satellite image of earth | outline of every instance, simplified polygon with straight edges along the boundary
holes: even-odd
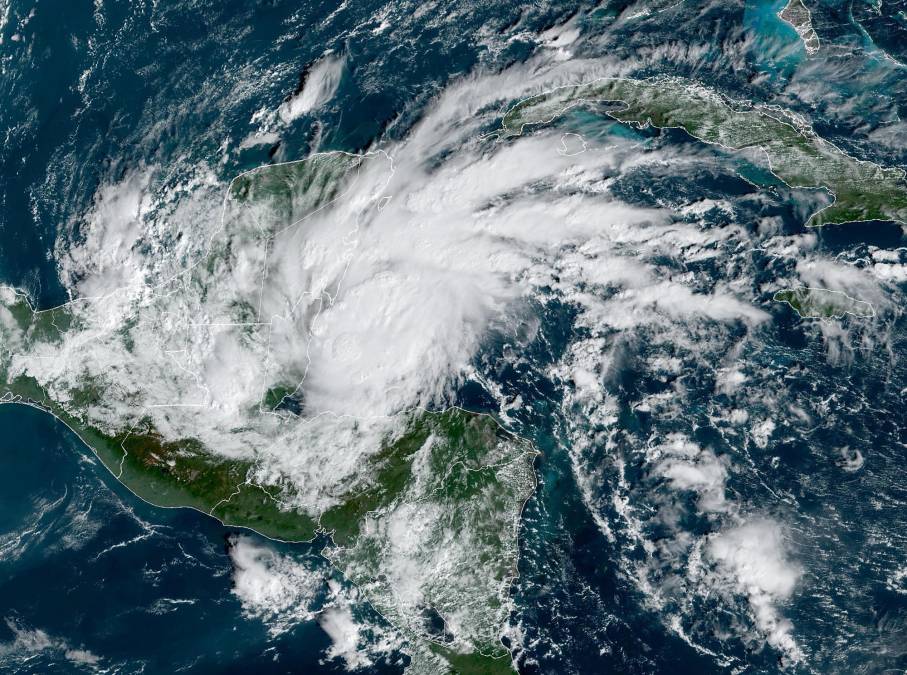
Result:
[[[0,0],[0,404],[0,543],[0,673],[251,673],[692,675],[757,673],[895,675],[907,673],[907,41],[907,0]]]

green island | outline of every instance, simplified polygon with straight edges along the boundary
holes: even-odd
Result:
[[[119,313],[112,322],[107,304],[84,300],[37,312],[25,294],[0,286],[0,403],[35,406],[66,424],[125,487],[152,505],[195,508],[231,526],[248,528],[276,540],[308,542],[321,534],[329,542],[322,552],[402,636],[411,675],[443,673],[513,673],[511,657],[499,638],[510,613],[509,587],[517,572],[519,523],[523,507],[535,489],[534,449],[488,416],[455,408],[437,412],[416,410],[400,413],[382,427],[375,447],[361,457],[353,475],[331,481],[331,473],[312,507],[310,492],[275,467],[271,446],[289,444],[304,457],[307,423],[299,371],[263,366],[246,375],[264,380],[261,390],[241,380],[236,415],[224,427],[214,410],[191,393],[201,362],[223,367],[213,346],[228,345],[234,357],[265,363],[270,357],[256,306],[260,286],[277,285],[264,262],[277,237],[293,235],[293,226],[342,199],[370,155],[325,152],[307,160],[261,168],[241,175],[231,183],[222,227],[198,263],[177,279],[131,302],[110,303]],[[158,389],[189,397],[188,408],[161,404]],[[253,285],[233,273],[242,263],[257,276]],[[207,316],[212,323],[187,326],[186,316]]]
[[[875,315],[874,309],[870,303],[855,299],[840,291],[819,288],[799,287],[800,288],[782,290],[775,293],[773,300],[786,303],[792,308],[803,318],[840,319],[849,314],[856,317],[867,318]]]
[[[547,124],[577,106],[592,107],[620,122],[638,126],[650,125],[659,128],[679,128],[698,140],[736,151],[755,149],[763,152],[774,175],[790,187],[824,189],[833,196],[833,204],[811,215],[807,222],[808,226],[877,220],[907,223],[907,184],[904,171],[856,159],[817,135],[801,120],[775,106],[756,106],[748,102],[730,101],[711,90],[690,81],[676,78],[631,79],[615,78],[596,80],[585,84],[561,87],[519,102],[503,116],[501,134],[504,138],[522,134],[527,126]]]

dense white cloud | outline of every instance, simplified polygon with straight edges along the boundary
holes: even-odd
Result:
[[[700,495],[699,502],[700,509],[706,512],[718,512],[726,510],[725,493],[725,482],[727,475],[725,464],[710,451],[697,448],[692,455],[684,456],[670,455],[656,466],[656,471],[665,477],[674,489],[694,491]]]
[[[346,59],[331,54],[323,57],[312,65],[306,74],[302,88],[285,102],[278,109],[279,118],[285,123],[289,123],[301,116],[320,107],[332,98],[338,87],[341,79]]]
[[[61,274],[73,287],[79,297],[98,297],[145,282],[143,262],[136,248],[142,236],[145,220],[152,206],[150,185],[154,169],[147,168],[127,174],[119,183],[103,185],[96,194],[93,208],[84,219],[86,226],[82,233],[85,241],[58,252]]]
[[[278,553],[271,547],[259,543],[251,537],[239,535],[231,538],[229,552],[234,568],[233,579],[234,583],[233,592],[239,599],[246,615],[264,621],[272,636],[280,635],[299,623],[313,619],[316,614],[318,597],[324,590],[326,579],[324,570]]]
[[[609,378],[622,367],[621,344],[645,344],[648,367],[665,388],[632,401],[633,410],[669,421],[683,416],[684,375],[702,361],[727,352],[729,343],[760,329],[769,315],[752,301],[757,292],[744,282],[717,282],[692,268],[694,263],[736,264],[735,252],[754,246],[749,234],[738,225],[706,229],[699,219],[715,208],[733,214],[728,203],[672,203],[673,210],[625,203],[614,188],[622,175],[696,165],[697,152],[648,149],[623,136],[584,139],[582,153],[564,153],[563,130],[542,130],[504,142],[483,134],[495,123],[501,103],[578,77],[603,74],[600,66],[575,60],[539,75],[520,70],[460,81],[437,99],[406,139],[353,162],[337,198],[288,222],[274,222],[272,212],[223,201],[224,187],[202,166],[180,185],[163,186],[147,171],[100,188],[81,240],[60,242],[61,276],[74,296],[106,296],[103,302],[74,303],[80,325],[62,344],[13,361],[13,369],[38,377],[59,401],[92,377],[109,386],[104,403],[83,411],[100,428],[115,429],[147,416],[166,438],[196,437],[218,454],[256,458],[255,480],[292,483],[297,505],[316,516],[361,479],[362,460],[398,429],[398,413],[417,407],[445,406],[466,376],[490,331],[527,317],[533,304],[557,298],[577,311],[577,336],[548,374],[564,387],[571,453],[578,484],[600,527],[613,537],[601,512],[613,506],[654,561],[656,551],[623,482],[619,493],[605,489],[606,461],[618,455],[615,437],[620,407]],[[232,542],[235,592],[247,614],[265,621],[274,634],[313,617],[324,576],[245,537]],[[694,494],[700,516],[718,522],[739,512],[725,491],[730,465],[725,457],[685,439],[653,438],[645,476],[665,487],[657,516],[675,528],[683,501]],[[342,59],[329,56],[314,66],[301,93],[281,107],[283,124],[329,100],[343,69]],[[334,642],[333,655],[355,668],[359,630],[349,609],[338,606],[318,618]],[[266,389],[278,386],[295,392],[301,403],[301,417],[275,415],[261,407]],[[728,397],[745,384],[745,376],[731,357],[716,388]],[[663,542],[671,565],[696,543],[679,530]],[[653,597],[668,593],[657,581],[663,570],[652,567],[631,572]],[[729,538],[715,545],[711,561],[739,577]],[[782,619],[755,610],[759,626],[783,649]],[[787,597],[775,588],[748,597],[753,608]],[[307,161],[328,164],[341,156],[324,154]],[[570,43],[567,31],[551,37],[552,45]],[[390,571],[406,576],[402,563]]]
[[[374,450],[377,440],[394,430],[387,417],[413,407],[443,406],[466,373],[491,323],[517,312],[543,287],[556,287],[569,301],[590,302],[589,319],[618,324],[652,322],[658,316],[696,315],[723,321],[759,322],[761,314],[727,292],[700,294],[675,281],[652,284],[652,271],[636,254],[641,246],[663,249],[671,238],[688,251],[706,243],[693,226],[665,228],[669,218],[661,211],[628,206],[611,195],[600,177],[641,163],[632,142],[620,139],[572,158],[559,155],[558,135],[545,133],[504,144],[478,135],[487,117],[468,118],[468,112],[501,97],[491,82],[512,86],[505,77],[462,83],[438,101],[411,135],[387,155],[377,153],[362,160],[336,200],[295,223],[283,224],[271,235],[268,214],[219,206],[206,169],[158,195],[146,172],[103,187],[87,217],[87,237],[69,245],[61,267],[74,295],[108,293],[103,302],[77,304],[85,330],[72,333],[62,346],[47,349],[58,358],[20,359],[14,365],[45,381],[56,398],[65,401],[85,378],[101,378],[124,395],[88,412],[107,429],[149,415],[165,437],[195,436],[228,456],[263,452],[261,476],[279,470],[301,488],[300,502],[317,511],[331,503],[325,487],[354,476],[362,453]],[[268,386],[296,387],[304,402],[304,425],[255,413]],[[236,325],[233,314],[242,302],[257,309],[249,326]],[[626,290],[605,304],[594,300],[597,288],[622,287]],[[124,327],[134,347],[125,351]],[[336,438],[351,441],[338,453]],[[373,419],[365,427],[348,418]],[[330,154],[310,161],[330,163]],[[430,158],[449,152],[441,163]]]
[[[877,279],[873,278],[872,274],[846,263],[818,258],[811,258],[797,263],[796,270],[803,284],[810,287],[826,288],[843,292],[855,298],[876,304],[884,298]]]
[[[272,637],[278,637],[302,623],[316,621],[332,641],[325,653],[325,659],[338,660],[350,671],[361,670],[408,648],[399,633],[389,625],[376,622],[368,617],[355,589],[341,584],[334,577],[326,561],[277,552],[271,545],[250,536],[239,535],[231,538],[229,552],[233,565],[233,592],[240,601],[246,616],[264,623]]]
[[[327,609],[319,616],[319,624],[331,639],[332,644],[328,651],[327,656],[333,659],[340,659],[348,670],[353,670],[369,666],[373,664],[363,643],[362,625],[355,620],[350,606],[335,606]]]
[[[780,650],[794,663],[804,657],[792,634],[792,623],[780,616],[777,605],[790,598],[796,586],[800,573],[798,568],[787,559],[786,546],[781,528],[775,522],[768,520],[752,520],[721,532],[709,539],[708,548],[709,555],[718,562],[721,570],[733,581],[736,592],[747,597],[749,604],[757,625],[764,633],[769,644]]]

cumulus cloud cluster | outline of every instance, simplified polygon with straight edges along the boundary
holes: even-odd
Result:
[[[301,623],[316,621],[332,641],[324,656],[328,660],[339,660],[350,672],[366,668],[406,648],[401,636],[391,627],[368,618],[355,590],[338,582],[324,559],[307,558],[278,552],[270,545],[246,534],[231,537],[229,551],[233,566],[233,593],[240,601],[245,615],[264,624],[272,638],[279,637]]]
[[[332,98],[339,85],[345,62],[343,57],[330,54],[321,58],[309,67],[304,76],[304,81],[298,91],[280,106],[277,114],[284,123],[288,123],[305,114],[323,105]]]
[[[722,531],[708,541],[708,554],[718,562],[720,571],[731,580],[737,592],[747,597],[757,625],[765,633],[767,641],[795,662],[802,658],[802,653],[792,635],[792,623],[780,616],[776,604],[790,598],[796,586],[799,576],[799,570],[785,555],[786,544],[778,524],[769,520],[756,519]]]
[[[327,580],[324,569],[298,561],[283,555],[247,536],[236,536],[231,539],[229,552],[234,568],[233,578],[234,582],[233,593],[238,597],[247,616],[258,619],[267,624],[270,635],[277,636],[289,630],[298,623],[313,619]]]
[[[101,188],[81,239],[62,246],[61,271],[77,300],[71,304],[84,330],[72,331],[62,345],[48,345],[14,359],[14,370],[37,377],[64,403],[89,380],[107,385],[103,404],[81,412],[102,428],[113,430],[149,417],[166,438],[195,437],[228,456],[263,455],[261,476],[275,472],[289,476],[302,490],[301,504],[317,511],[329,505],[326,486],[353,478],[361,456],[393,430],[393,415],[410,408],[443,406],[450,401],[493,321],[521,312],[540,287],[555,286],[572,296],[585,284],[625,286],[625,291],[601,308],[603,321],[651,321],[649,317],[687,313],[724,318],[759,314],[725,291],[703,296],[678,281],[654,280],[628,256],[630,247],[658,238],[665,214],[627,205],[608,192],[608,178],[641,161],[631,142],[617,140],[608,147],[569,158],[559,153],[558,137],[547,133],[502,144],[479,133],[496,115],[476,112],[527,86],[511,77],[465,82],[444,95],[408,138],[387,152],[343,160],[341,155],[317,155],[306,162],[333,176],[341,188],[331,201],[316,206],[296,205],[294,219],[285,223],[261,205],[216,204],[208,172],[203,168],[184,186],[154,193],[145,172]],[[276,385],[295,390],[303,401],[304,419],[290,421],[260,410],[266,390]],[[328,165],[343,161],[350,165],[340,173]]]
[[[575,324],[583,329],[548,372],[564,389],[563,411],[569,439],[566,444],[581,494],[605,537],[623,548],[622,571],[645,596],[647,605],[663,615],[666,626],[701,652],[717,658],[716,641],[726,628],[709,629],[708,599],[720,598],[724,610],[738,612],[733,637],[751,645],[767,644],[784,655],[788,664],[803,658],[792,624],[783,618],[783,607],[795,592],[799,576],[780,523],[740,502],[728,483],[740,469],[720,444],[702,440],[689,388],[704,386],[696,379],[707,372],[718,409],[740,398],[748,383],[748,367],[741,357],[752,336],[758,336],[771,317],[755,299],[760,293],[741,253],[752,247],[758,234],[734,223],[732,203],[684,203],[682,198],[669,217],[662,211],[629,228],[607,224],[590,233],[587,240],[557,257],[553,293],[578,311]],[[771,419],[751,419],[748,409],[728,407],[722,414],[730,426],[729,437],[750,439],[758,447],[766,448],[775,426]],[[667,160],[670,150],[637,154],[617,169],[618,176]],[[703,226],[716,209],[731,221],[721,228]],[[626,428],[629,411],[647,420],[635,434]]]
[[[725,463],[710,450],[704,449],[682,437],[675,437],[662,449],[666,458],[656,464],[655,471],[667,479],[674,490],[689,490],[699,494],[699,508],[705,512],[720,512],[727,509],[725,498],[725,482],[727,474]]]

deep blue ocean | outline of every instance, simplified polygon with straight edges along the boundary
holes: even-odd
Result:
[[[100,667],[107,672],[162,673],[182,671],[248,673],[345,672],[342,667],[318,663],[330,640],[312,621],[277,639],[270,639],[262,623],[243,619],[239,600],[232,593],[232,567],[227,551],[229,531],[212,518],[188,509],[162,509],[149,506],[122,487],[65,426],[44,413],[26,406],[0,406],[0,451],[3,463],[0,503],[0,612],[6,621],[0,628],[3,643],[14,642],[16,631],[42,631],[54,646],[17,657],[4,653],[4,672],[81,672],[85,669],[65,658],[66,650],[84,649],[101,658]],[[312,556],[311,547],[273,545],[303,556]]]

